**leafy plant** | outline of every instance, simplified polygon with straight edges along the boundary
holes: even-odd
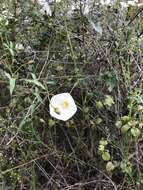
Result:
[[[16,78],[13,78],[9,73],[5,72],[5,76],[7,77],[9,81],[9,85],[10,93],[12,96],[16,83]]]

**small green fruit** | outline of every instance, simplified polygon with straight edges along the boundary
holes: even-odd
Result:
[[[99,117],[98,117],[95,122],[97,123],[95,124],[100,124],[102,121],[103,120]]]
[[[49,127],[53,127],[56,123],[53,119],[49,119],[49,123],[48,121]]]
[[[134,137],[138,138],[140,136],[141,132],[138,128],[133,128],[131,129],[131,133]]]
[[[106,171],[108,171],[109,172],[114,170],[115,166],[110,160],[108,163],[107,161],[106,167]]]
[[[103,152],[105,148],[104,145],[99,145],[99,149],[98,147],[99,151]]]
[[[103,139],[101,140],[100,140],[99,144],[105,146],[108,144],[108,141]]]
[[[129,132],[128,131],[131,127],[127,124],[125,125],[123,125],[121,129],[121,133],[125,134],[125,133]]]
[[[109,161],[110,160],[110,156],[109,152],[104,152],[102,155],[102,159],[105,161]]]
[[[140,113],[141,112],[143,111],[143,106],[141,105],[139,105],[137,109]]]
[[[122,125],[122,121],[118,120],[117,122],[116,120],[115,126],[119,129],[120,129]]]
[[[112,96],[108,95],[105,96],[104,105],[106,106],[110,108],[111,108],[114,103],[115,103]]]
[[[139,128],[142,129],[143,127],[143,123],[139,123]]]
[[[103,105],[101,101],[97,101],[96,104],[96,108],[100,110],[101,109],[103,108]]]

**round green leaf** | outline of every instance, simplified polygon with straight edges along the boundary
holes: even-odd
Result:
[[[104,152],[102,155],[102,159],[105,161],[109,161],[110,160],[110,156],[109,152]]]

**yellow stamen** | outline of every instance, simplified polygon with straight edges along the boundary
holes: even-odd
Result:
[[[67,101],[63,101],[65,102],[62,102],[62,106],[65,110],[66,109],[69,107],[69,103]]]

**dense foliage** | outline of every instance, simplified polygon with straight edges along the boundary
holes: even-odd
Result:
[[[83,4],[79,2],[79,4],[71,11],[74,1],[70,1],[50,2],[51,15],[44,14],[40,11],[40,7],[36,1],[22,0],[18,2],[14,0],[1,1],[0,14],[0,124],[0,190],[81,190],[104,189],[108,190],[127,189],[129,190],[142,189],[143,179],[143,137],[142,133],[143,121],[143,24],[143,7],[129,6],[123,9],[120,4],[119,1],[112,5],[103,5],[95,2],[91,3],[89,13],[83,11]],[[51,97],[57,93],[70,92],[75,101],[79,111],[69,120],[64,122],[52,118],[49,112],[49,102]]]

